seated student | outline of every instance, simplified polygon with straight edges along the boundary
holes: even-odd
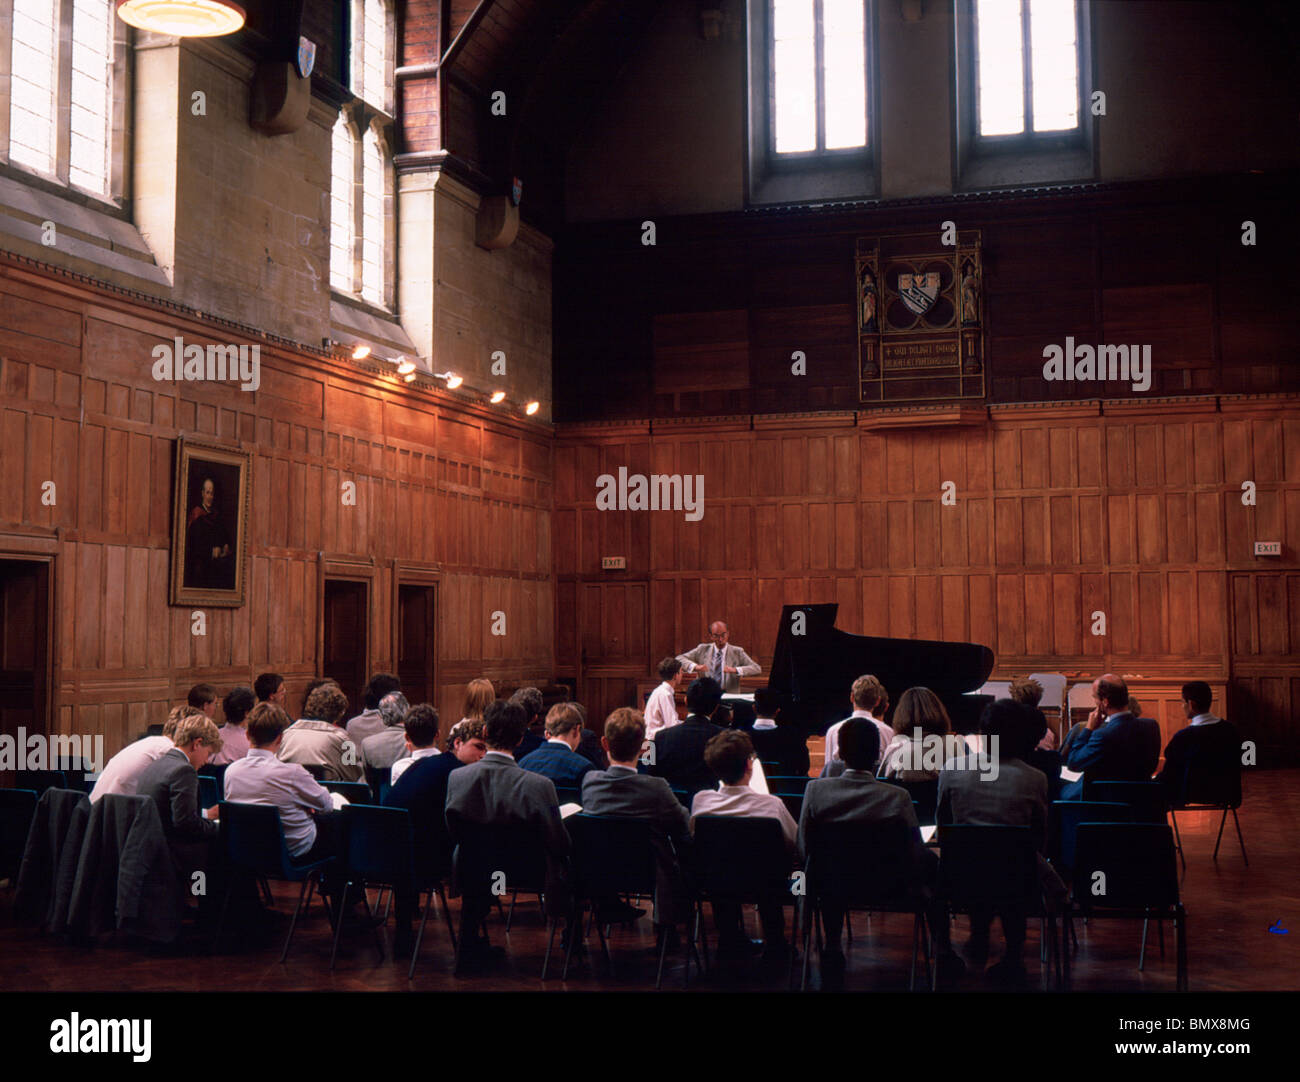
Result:
[[[1048,783],[1048,803],[1058,798],[1061,786],[1060,774],[1062,766],[1062,756],[1053,750],[1054,740],[1047,739],[1052,736],[1046,717],[1037,705],[1043,693],[1041,685],[1035,680],[1019,679],[1012,682],[1009,689],[1009,698],[1026,709],[1025,717],[1033,738],[1033,747],[1023,759],[1044,773]]]
[[[518,763],[524,769],[548,777],[558,786],[580,789],[583,776],[596,768],[590,761],[577,753],[583,727],[582,716],[571,703],[563,702],[553,706],[546,716],[545,729],[548,741],[532,752],[519,758]]]
[[[1082,799],[1086,782],[1103,780],[1149,780],[1159,758],[1158,736],[1152,748],[1149,719],[1140,719],[1129,712],[1129,695],[1125,681],[1113,674],[1106,674],[1094,681],[1092,690],[1096,707],[1089,717],[1084,731],[1071,745],[1065,766],[1084,776],[1062,786],[1061,800]]]
[[[761,688],[754,692],[755,721],[748,732],[757,758],[764,762],[774,762],[778,765],[769,772],[781,776],[807,776],[810,764],[806,738],[797,728],[779,722],[779,695],[771,688]]]
[[[429,703],[422,703],[410,708],[406,715],[403,728],[404,742],[406,753],[392,764],[390,774],[390,784],[394,785],[407,769],[416,762],[425,758],[438,755],[437,738],[439,734],[439,716],[437,710]]]
[[[651,738],[660,730],[680,723],[676,705],[676,692],[684,678],[683,664],[674,657],[664,657],[657,669],[661,682],[652,692],[648,698],[644,714],[646,721],[646,735]]]
[[[267,701],[256,705],[247,717],[246,730],[250,746],[248,753],[227,768],[224,778],[224,796],[227,801],[276,806],[278,810],[290,857],[303,864],[338,855],[341,838],[341,817],[334,809],[330,793],[301,765],[278,758],[285,735],[292,725],[289,716],[275,703]]]
[[[128,745],[111,758],[100,773],[89,796],[90,803],[94,803],[107,794],[136,795],[139,778],[148,766],[174,747],[173,736],[181,719],[204,716],[200,709],[184,704],[172,709],[162,728],[162,735],[144,737]]]
[[[364,765],[377,769],[390,768],[397,759],[404,756],[406,749],[406,739],[403,724],[410,707],[406,697],[399,691],[388,693],[380,702],[378,709],[385,726],[383,730],[365,738],[360,744]]]
[[[602,739],[591,729],[586,726],[586,714],[585,707],[579,702],[571,700],[571,705],[578,711],[582,719],[581,737],[577,749],[577,753],[590,761],[599,770],[606,770],[610,765],[608,757],[602,746]]]
[[[211,758],[210,762],[217,765],[230,763],[245,756],[249,746],[244,727],[247,714],[255,706],[254,691],[242,685],[231,690],[222,700],[222,708],[225,721],[220,730],[222,741],[222,749]]]
[[[164,831],[170,840],[184,842],[213,840],[218,833],[216,805],[206,810],[200,808],[198,771],[222,745],[218,728],[209,717],[186,717],[176,725],[172,738],[173,747],[149,765],[138,778],[137,795],[151,798],[157,804]]]
[[[950,719],[940,699],[929,688],[913,687],[903,693],[895,710],[893,726],[894,738],[882,754],[879,776],[907,782],[937,780],[942,765],[947,759],[963,755],[965,741],[953,733]],[[935,741],[942,750],[936,755]]]
[[[607,717],[602,745],[609,755],[609,769],[589,771],[582,778],[581,803],[585,814],[646,820],[652,825],[657,867],[654,918],[656,924],[673,922],[679,914],[677,907],[685,902],[685,894],[674,846],[683,847],[689,836],[689,816],[664,779],[638,773],[637,766],[645,740],[645,724],[641,713],[623,706]]]
[[[253,690],[256,694],[258,703],[269,701],[284,708],[287,697],[287,690],[284,679],[279,674],[271,672],[264,672],[255,679]]]
[[[1163,787],[1171,803],[1235,804],[1241,800],[1240,772],[1242,748],[1238,733],[1230,723],[1210,713],[1212,690],[1203,680],[1184,683],[1181,689],[1182,706],[1189,725],[1174,734],[1164,752],[1164,764],[1156,779]]]
[[[884,719],[889,707],[888,693],[877,677],[865,673],[853,682],[850,693],[851,717],[865,717],[872,721],[879,733],[879,749],[882,754],[894,737],[894,730]],[[838,754],[838,733],[849,718],[831,725],[825,736],[824,755],[824,765],[820,777],[838,776],[845,768]],[[878,764],[873,764],[871,770],[874,775]]]
[[[214,717],[216,709],[218,696],[216,689],[210,684],[201,683],[193,686],[188,693],[187,698],[188,705],[199,710],[210,719]]]
[[[754,748],[748,736],[738,731],[723,731],[711,737],[703,751],[708,768],[722,784],[717,791],[700,791],[695,794],[691,810],[691,828],[694,832],[700,815],[774,818],[780,823],[792,867],[796,849],[797,825],[779,797],[755,792],[749,785],[753,772]],[[746,939],[743,931],[741,905],[714,901],[713,911],[719,939],[718,952],[720,957],[740,957],[752,953],[753,944]],[[763,932],[763,953],[765,962],[778,963],[788,960],[789,948],[785,939],[785,910],[781,900],[772,899],[758,903]]]
[[[477,762],[453,771],[447,782],[446,816],[449,835],[458,846],[465,822],[480,825],[529,825],[537,827],[546,856],[546,907],[551,914],[567,913],[568,901],[564,870],[570,846],[569,838],[561,820],[554,785],[548,778],[520,769],[512,754],[522,739],[527,721],[523,708],[516,703],[497,700],[487,707],[484,718],[487,753]],[[471,888],[462,883],[462,927],[467,938],[462,945],[462,962],[479,963],[497,955],[485,938],[477,934],[493,902],[483,883]]]
[[[480,720],[465,720],[458,723],[449,735],[446,754],[436,754],[437,712],[427,704],[419,704],[411,709],[407,722],[408,740],[428,740],[428,745],[423,750],[435,753],[407,760],[409,766],[396,773],[397,777],[384,799],[384,806],[406,808],[410,815],[418,868],[428,876],[438,875],[450,868],[452,848],[445,817],[448,780],[453,771],[479,761],[487,751],[484,736],[484,723]],[[400,952],[413,946],[411,923],[419,901],[411,890],[395,894],[397,929],[396,949]]]
[[[876,780],[874,770],[879,754],[879,731],[871,717],[851,717],[844,722],[839,733],[839,755],[845,766],[840,776],[813,780],[806,788],[799,825],[799,854],[806,860],[813,851],[819,829],[828,824],[876,824],[894,821],[904,824],[912,838],[912,889],[929,895],[937,884],[938,858],[923,842],[911,799],[903,788]],[[946,908],[932,893],[926,914],[936,946],[938,971],[943,976],[958,975],[965,967],[951,948]],[[840,945],[844,912],[833,905],[823,904],[822,913],[826,945],[821,956],[823,972],[831,983],[841,980],[846,962]]]
[[[400,683],[397,677],[387,673],[375,673],[369,680],[363,690],[364,711],[346,722],[346,735],[358,749],[367,737],[383,731],[385,724],[382,716],[379,711],[379,705],[383,698],[392,692],[400,690]]]
[[[543,713],[544,709],[544,698],[540,690],[534,687],[523,687],[516,690],[509,699],[524,710],[527,720],[525,732],[520,744],[514,751],[514,756],[517,762],[534,752],[546,742]]]
[[[324,767],[324,780],[360,781],[364,774],[360,748],[353,743],[340,726],[341,719],[347,710],[347,699],[336,684],[322,684],[311,693],[303,708],[304,717],[293,723],[284,734],[278,756],[284,762]]]
[[[708,720],[719,704],[722,694],[721,685],[711,677],[702,677],[692,682],[686,692],[688,716],[682,723],[660,730],[653,739],[649,773],[666,779],[672,788],[681,788],[692,794],[714,787],[715,778],[704,759],[705,745],[723,729]]]

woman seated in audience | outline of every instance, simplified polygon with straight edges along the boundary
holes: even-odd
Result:
[[[483,721],[485,708],[496,700],[496,691],[491,681],[485,678],[476,678],[467,685],[463,709],[464,715],[460,722],[473,721]]]
[[[915,687],[904,692],[895,708],[893,720],[894,739],[882,754],[879,776],[904,781],[925,781],[937,779],[944,762],[951,758],[962,757],[966,754],[966,745],[960,736],[953,733],[950,718],[938,697],[929,688]]]

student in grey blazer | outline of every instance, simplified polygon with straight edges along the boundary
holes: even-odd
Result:
[[[549,778],[520,768],[511,754],[523,736],[527,721],[523,708],[515,703],[496,699],[484,712],[484,737],[488,750],[482,759],[452,772],[448,778],[446,816],[449,835],[458,848],[453,861],[460,863],[459,844],[465,823],[492,825],[520,824],[537,826],[547,857],[545,893],[547,908],[553,915],[567,912],[567,892],[565,888],[565,866],[571,843],[561,820],[555,786]],[[491,896],[477,891],[463,895],[463,927],[468,936],[480,927],[491,905]],[[461,956],[472,961],[487,958],[490,949],[485,938],[465,943]]]
[[[684,846],[689,838],[689,815],[664,778],[637,773],[637,762],[645,742],[645,721],[640,711],[625,707],[614,711],[607,719],[602,745],[610,757],[609,770],[588,772],[583,779],[581,796],[584,814],[650,821],[657,862],[654,923],[671,923],[682,915],[677,910],[685,898],[681,876],[673,846]]]
[[[219,828],[215,820],[215,808],[209,809],[214,814],[208,815],[200,806],[197,769],[205,765],[212,754],[220,750],[222,743],[217,726],[209,718],[194,716],[183,719],[177,726],[172,739],[175,746],[148,766],[138,781],[137,794],[151,799],[157,805],[163,828],[169,840],[183,842],[211,840],[219,834]]]
[[[740,647],[728,643],[729,629],[723,621],[715,621],[710,627],[710,642],[703,642],[689,652],[677,656],[677,660],[682,662],[687,673],[699,672],[718,680],[725,693],[734,693],[740,690],[740,677],[758,675],[762,668]]]

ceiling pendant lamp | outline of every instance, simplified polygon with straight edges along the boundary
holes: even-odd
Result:
[[[126,23],[138,29],[179,37],[212,37],[233,33],[244,25],[246,13],[240,5],[229,0],[116,0],[117,15]]]

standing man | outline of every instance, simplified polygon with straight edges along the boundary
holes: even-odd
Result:
[[[711,642],[703,642],[687,653],[677,656],[688,674],[698,671],[703,675],[710,676],[720,684],[724,693],[738,692],[740,685],[740,676],[758,675],[762,669],[741,647],[728,643],[729,629],[723,621],[715,621],[709,628]]]
[[[676,658],[666,657],[658,664],[658,674],[663,682],[653,690],[647,701],[644,717],[645,721],[646,738],[652,739],[657,732],[680,722],[676,704],[676,693],[682,682],[684,671],[682,662]]]

